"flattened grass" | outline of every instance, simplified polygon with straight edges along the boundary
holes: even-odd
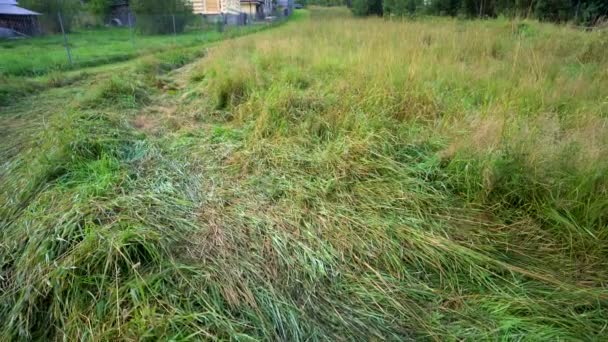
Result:
[[[389,22],[379,19],[352,19],[340,10],[312,10],[309,20],[220,44],[194,65],[173,56],[151,58],[120,75],[133,85],[104,74],[37,95],[46,112],[20,104],[8,107],[12,113],[0,120],[23,129],[2,144],[0,261],[0,328],[3,339],[168,340],[337,340],[345,338],[403,340],[552,340],[601,339],[606,329],[608,262],[606,225],[608,208],[606,97],[606,60],[599,55],[579,64],[581,51],[595,51],[601,36],[532,22],[426,20],[411,22]],[[78,98],[59,109],[52,93]],[[147,93],[146,101],[125,101],[136,97],[133,88]]]

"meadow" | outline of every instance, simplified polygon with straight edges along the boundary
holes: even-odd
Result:
[[[441,18],[409,20],[355,19],[344,9],[311,8],[286,25],[208,46],[197,46],[156,53],[113,66],[53,75],[38,89],[7,102],[0,113],[0,339],[7,340],[438,340],[601,340],[608,330],[608,63],[606,31],[583,32],[573,28],[522,20],[463,21]]]

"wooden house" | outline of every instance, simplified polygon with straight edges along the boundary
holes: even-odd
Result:
[[[240,0],[192,0],[193,9],[194,13],[198,14],[207,15],[238,14],[241,12]]]
[[[19,7],[16,0],[0,0],[0,29],[1,27],[7,36],[9,32],[17,32],[14,34],[19,35],[32,36],[40,33],[40,28],[38,20],[39,13],[38,13]]]
[[[261,20],[267,16],[271,16],[273,10],[272,1],[268,0],[240,0],[241,8],[241,12],[246,14],[250,17]]]
[[[207,16],[220,15],[234,15],[245,14],[249,17],[253,18],[262,19],[266,16],[270,16],[273,8],[272,4],[272,0],[192,0],[192,2],[194,13]]]

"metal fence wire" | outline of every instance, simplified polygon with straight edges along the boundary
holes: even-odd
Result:
[[[110,16],[95,16],[88,13],[56,13],[56,15],[41,15],[29,21],[29,36],[10,28],[10,24],[0,22],[5,28],[0,27],[0,75],[17,76],[33,76],[59,70],[98,65],[130,59],[135,56],[163,51],[180,47],[194,46],[266,28],[281,23],[287,19],[284,11],[276,10],[268,15],[256,13],[224,13],[213,15],[181,14],[135,15],[128,11]],[[20,22],[21,28],[25,24]]]

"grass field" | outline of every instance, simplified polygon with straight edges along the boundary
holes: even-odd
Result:
[[[132,32],[127,28],[101,28],[86,30],[78,30],[67,35],[73,64],[69,63],[62,34],[50,35],[36,38],[10,41],[0,39],[0,53],[2,57],[0,61],[0,76],[34,76],[41,75],[54,71],[59,71],[106,64],[128,60],[138,56],[184,47],[199,45],[261,30],[267,26],[261,23],[252,26],[238,27],[227,27],[222,33],[213,25],[197,28],[191,28],[186,32],[175,35],[161,35],[149,36],[138,34],[137,31]]]
[[[608,330],[608,63],[606,34],[524,21],[461,21],[441,19],[402,21],[351,18],[345,9],[315,9],[297,14],[302,19],[277,28],[203,48],[177,49],[82,73],[63,74],[63,80],[1,108],[0,224],[0,335],[2,340],[442,340],[601,340]]]

